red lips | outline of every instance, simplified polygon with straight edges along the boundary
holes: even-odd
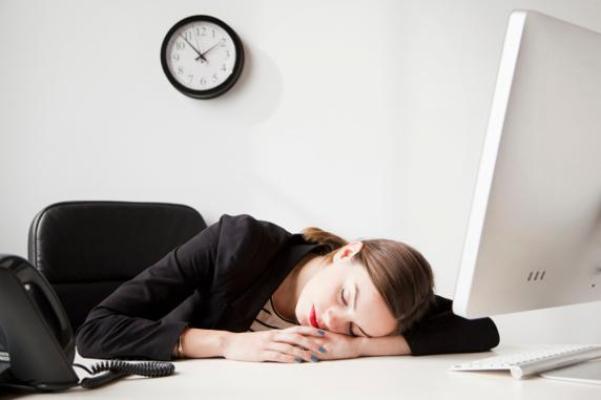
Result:
[[[311,325],[318,329],[320,328],[317,322],[317,320],[314,306],[312,306],[310,314],[310,321]]]

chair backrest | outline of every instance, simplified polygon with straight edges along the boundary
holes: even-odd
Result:
[[[36,214],[29,229],[28,246],[28,256],[30,263],[36,267],[52,285],[64,306],[74,331],[82,324],[90,310],[124,282],[132,278],[176,247],[189,239],[207,226],[202,216],[192,208],[181,204],[115,201],[68,201],[49,205]]]

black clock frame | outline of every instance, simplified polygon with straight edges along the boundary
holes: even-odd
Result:
[[[167,33],[162,43],[160,57],[163,70],[170,83],[183,94],[196,99],[208,99],[216,97],[225,93],[234,85],[240,76],[244,65],[244,52],[241,40],[231,27],[222,21],[214,17],[206,15],[195,15],[183,19],[175,24]],[[175,79],[168,67],[167,60],[167,47],[174,33],[183,26],[193,22],[199,21],[204,21],[213,23],[223,28],[233,41],[236,52],[236,59],[232,73],[223,83],[213,88],[205,90],[195,90],[185,86]]]

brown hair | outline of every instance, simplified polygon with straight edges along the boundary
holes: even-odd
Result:
[[[412,247],[402,242],[385,239],[360,240],[363,244],[360,251],[353,256],[353,260],[358,262],[365,267],[372,281],[397,321],[396,333],[402,333],[411,328],[418,320],[422,318],[432,305],[434,301],[434,281],[431,266],[421,253]],[[345,239],[316,227],[308,227],[302,231],[303,236],[306,241],[324,245],[326,249],[325,257],[328,263],[332,262],[336,251],[348,243]]]

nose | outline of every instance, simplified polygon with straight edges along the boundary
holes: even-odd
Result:
[[[326,330],[333,332],[340,333],[345,333],[345,328],[348,324],[348,316],[345,315],[345,313],[335,308],[329,308],[323,316],[323,320]]]

